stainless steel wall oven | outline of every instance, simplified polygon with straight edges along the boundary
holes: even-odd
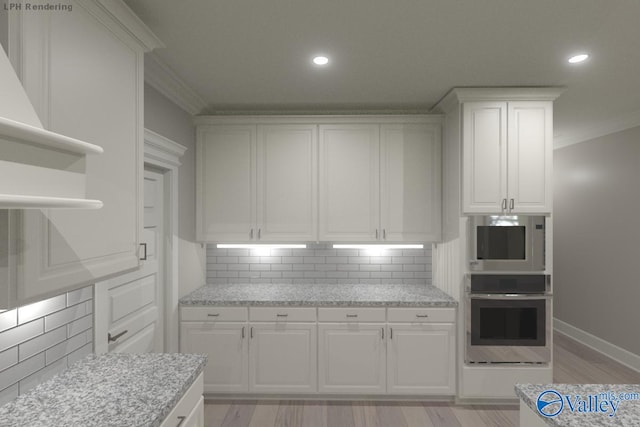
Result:
[[[466,345],[465,362],[470,363],[548,363],[551,359],[551,302],[552,298],[550,276],[541,274],[492,275],[484,274],[471,274],[468,280],[465,305],[466,309]]]

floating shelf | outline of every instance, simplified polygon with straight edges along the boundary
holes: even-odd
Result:
[[[0,208],[5,209],[42,209],[46,208],[67,209],[98,209],[104,205],[100,200],[84,199],[63,198],[57,197],[27,196],[0,194]]]
[[[66,151],[79,154],[103,154],[103,149],[99,146],[66,136],[22,123],[6,118],[0,117],[0,138],[28,143],[37,145],[47,148]]]

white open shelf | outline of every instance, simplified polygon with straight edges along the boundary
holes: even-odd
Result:
[[[100,200],[86,199],[81,199],[54,197],[30,196],[25,196],[5,194],[0,194],[0,208],[5,209],[37,209],[50,208],[73,209],[98,209],[104,205]]]

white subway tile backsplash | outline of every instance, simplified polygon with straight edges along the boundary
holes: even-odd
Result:
[[[89,343],[70,353],[67,357],[68,362],[66,363],[70,366],[79,360],[92,353],[93,351],[93,343],[89,341]]]
[[[66,308],[66,295],[65,294],[54,297],[18,308],[18,323],[23,324],[35,319],[62,309]]]
[[[41,318],[0,333],[0,351],[10,348],[37,336],[44,332],[44,320]]]
[[[0,313],[0,404],[12,399],[34,387],[67,367],[68,363],[93,351],[93,285],[82,288],[12,310]]]
[[[67,339],[67,332],[66,327],[60,327],[23,343],[18,346],[19,352],[19,359],[22,361],[42,352],[51,347]]]
[[[380,250],[358,249],[334,249],[328,244],[309,244],[306,249],[217,249],[213,244],[207,247],[207,283],[212,284],[237,283],[356,283],[426,284],[431,282],[431,256],[432,250],[430,246],[424,249],[384,249]]]
[[[17,326],[17,309],[5,311],[0,313],[0,332],[13,327]]]
[[[18,347],[12,347],[0,353],[0,372],[18,363]],[[3,387],[0,385],[0,389]]]

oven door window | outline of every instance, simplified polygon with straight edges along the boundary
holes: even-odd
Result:
[[[521,299],[517,300],[505,299],[475,299],[471,297],[471,345],[494,346],[546,346],[545,328],[546,308],[546,299]]]

